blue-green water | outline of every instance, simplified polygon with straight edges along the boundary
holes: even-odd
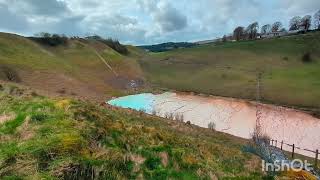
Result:
[[[154,105],[155,99],[155,95],[154,95],[150,93],[145,93],[143,94],[132,95],[128,96],[122,97],[108,101],[107,103],[113,106],[121,107],[124,108],[128,108],[136,110],[142,110],[149,114],[152,113]]]

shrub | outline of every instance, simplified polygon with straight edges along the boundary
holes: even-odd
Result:
[[[154,108],[152,111],[152,115],[156,116],[158,114],[156,110]]]
[[[308,63],[312,62],[311,54],[308,52],[306,53],[302,56],[302,60],[304,63]]]
[[[174,119],[174,115],[171,111],[171,113],[166,113],[165,116],[166,119],[170,119],[173,120]]]
[[[182,114],[176,114],[174,119],[177,121],[182,122],[184,122],[184,115]]]
[[[13,69],[7,66],[0,66],[0,79],[2,79],[6,81],[17,82],[21,82],[21,80],[17,72]]]
[[[210,122],[208,125],[208,128],[212,130],[215,130],[216,126],[214,122]]]
[[[99,41],[105,44],[114,50],[123,55],[125,55],[129,54],[129,53],[128,49],[117,40],[111,38],[105,39],[101,38],[103,37],[98,36],[94,35],[96,36],[85,37],[88,39],[91,39]]]
[[[110,38],[106,40],[101,41],[104,43],[108,45],[108,46],[121,54],[126,55],[129,53],[127,48],[124,45],[120,44],[118,40],[114,40]]]
[[[67,45],[68,41],[68,37],[67,37],[64,35],[54,34],[52,35],[48,33],[39,33],[41,34],[37,37],[31,37],[31,39],[39,43],[46,45],[52,46]]]
[[[144,164],[145,164],[145,165],[149,170],[153,170],[158,168],[159,166],[160,168],[161,163],[161,159],[158,157],[151,157],[147,159]]]

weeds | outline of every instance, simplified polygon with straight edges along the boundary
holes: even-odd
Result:
[[[211,130],[215,130],[216,126],[214,122],[210,122],[208,125],[208,128]]]
[[[158,114],[156,110],[154,108],[152,111],[152,115],[156,116]]]
[[[31,117],[31,121],[40,122],[46,120],[48,117],[48,115],[41,113],[36,113],[38,114],[33,114]]]
[[[6,81],[17,82],[21,82],[21,79],[18,74],[17,71],[12,68],[11,68],[7,66],[0,66],[0,79],[2,79]]]

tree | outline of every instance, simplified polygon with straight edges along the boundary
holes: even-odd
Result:
[[[227,42],[227,36],[225,34],[222,39],[222,42]]]
[[[278,32],[282,27],[282,23],[280,22],[275,22],[272,26],[272,32]]]
[[[302,28],[306,31],[308,31],[309,30],[311,26],[312,18],[310,15],[308,15],[304,16],[301,20],[301,25],[300,23],[301,28]]]
[[[244,38],[244,27],[240,26],[236,28],[235,29],[233,33],[233,38],[238,41]]]
[[[285,32],[288,31],[284,28],[281,28],[280,31],[281,32]]]
[[[255,22],[251,24],[247,27],[246,32],[246,33],[248,37],[248,39],[256,39],[259,27],[259,26],[258,22]]]
[[[38,37],[45,38],[50,38],[51,36],[51,34],[46,32],[40,32],[38,35]]]
[[[271,32],[271,25],[269,24],[265,24],[267,25],[262,26],[261,30],[261,34],[266,34]]]
[[[314,16],[314,20],[315,28],[319,30],[320,30],[320,10],[316,12]]]
[[[301,17],[300,16],[296,16],[294,17],[290,20],[289,25],[290,26],[289,29],[290,31],[299,30],[301,22]]]

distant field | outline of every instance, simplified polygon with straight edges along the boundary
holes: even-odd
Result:
[[[251,99],[255,99],[256,95],[257,74],[262,73],[262,98],[265,102],[269,102],[284,105],[320,109],[320,33],[316,32],[307,34],[264,40],[253,41],[233,42],[205,45],[187,49],[183,49],[159,53],[151,53],[140,61],[141,67],[146,73],[147,78],[157,87],[163,87],[183,91],[194,91],[192,92]],[[302,57],[309,52],[311,55],[312,62],[306,63],[302,61]]]

